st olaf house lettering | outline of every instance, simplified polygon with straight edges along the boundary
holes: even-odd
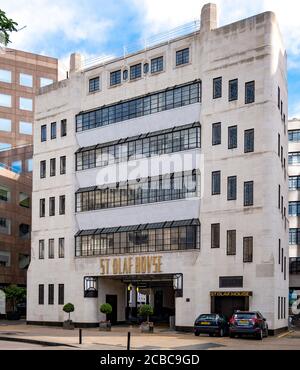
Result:
[[[157,274],[162,273],[162,256],[138,256],[134,257],[129,257],[109,258],[100,260],[100,273],[102,276],[113,275],[119,275],[142,274]]]

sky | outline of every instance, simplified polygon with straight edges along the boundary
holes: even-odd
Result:
[[[142,47],[144,40],[159,33],[167,31],[180,25],[200,18],[201,7],[208,1],[195,0],[51,0],[0,0],[0,9],[4,10],[8,16],[18,22],[20,28],[27,27],[17,33],[13,34],[10,47],[51,56],[59,58],[67,68],[69,55],[75,51],[81,53],[87,59],[104,56],[121,56],[124,46],[130,49]],[[289,102],[289,118],[300,117],[300,0],[214,0],[219,8],[219,22],[220,26],[269,10],[276,12],[287,49],[288,54]]]

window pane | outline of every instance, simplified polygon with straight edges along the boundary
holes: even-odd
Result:
[[[213,81],[213,99],[221,98],[222,96],[222,77],[218,77],[220,78],[215,78]]]
[[[11,192],[9,188],[4,186],[0,185],[0,203],[3,202],[10,202],[11,200]]]
[[[33,103],[32,99],[20,97],[20,102],[19,107],[21,110],[32,111],[33,109]]]
[[[13,161],[11,167],[13,172],[18,173],[18,174],[22,173],[22,161]]]
[[[4,107],[11,108],[12,104],[12,100],[11,96],[6,94],[1,94],[0,92],[0,106]]]
[[[0,152],[3,151],[10,150],[12,147],[12,145],[7,143],[0,143]]]
[[[0,69],[0,82],[11,83],[12,81],[12,75],[11,71]]]
[[[11,120],[7,119],[0,118],[0,130],[2,131],[11,132],[12,123]]]
[[[237,126],[233,126],[228,128],[228,149],[233,149],[237,148]]]
[[[43,87],[53,84],[54,81],[52,79],[46,78],[40,78],[40,87]]]
[[[27,87],[33,87],[33,79],[32,75],[31,75],[20,73],[20,85]]]
[[[21,121],[20,122],[19,130],[20,134],[31,135],[33,134],[33,127],[32,123]]]

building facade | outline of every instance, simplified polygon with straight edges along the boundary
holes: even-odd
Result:
[[[33,196],[32,260],[29,269],[28,322],[60,324],[64,321],[63,304],[70,302],[76,306],[73,318],[77,325],[94,326],[104,317],[99,311],[100,304],[107,302],[114,307],[109,319],[114,323],[137,320],[137,308],[147,301],[154,306],[154,321],[168,321],[173,315],[178,330],[190,330],[197,316],[202,313],[218,312],[230,316],[234,310],[259,310],[266,316],[271,332],[287,328],[288,286],[288,224],[287,217],[288,189],[285,163],[288,155],[288,141],[285,117],[287,106],[286,56],[275,14],[268,12],[222,27],[217,26],[217,7],[208,3],[201,11],[201,26],[192,32],[127,56],[86,68],[77,54],[71,55],[69,79],[43,89],[37,99],[35,124]]]
[[[0,224],[0,289],[12,284],[16,284],[22,286],[26,286],[26,273],[29,263],[31,245],[30,241],[31,225],[31,204],[33,157],[33,131],[35,96],[40,87],[57,81],[57,59],[16,50],[3,48],[0,54]]]
[[[300,230],[299,226],[300,208],[299,196],[300,186],[300,123],[299,119],[294,119],[289,121],[289,228],[290,226],[289,234],[290,256],[290,307],[294,301],[300,298]]]

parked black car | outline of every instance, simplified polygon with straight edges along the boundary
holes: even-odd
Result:
[[[229,326],[228,321],[225,316],[216,314],[201,314],[196,320],[194,326],[194,332],[195,336],[199,336],[201,334],[209,334],[209,336],[217,335],[221,337],[227,335],[229,330]]]
[[[232,339],[236,336],[249,335],[255,336],[257,339],[261,340],[265,337],[268,337],[268,325],[266,320],[259,311],[251,312],[246,312],[236,311],[230,320],[229,334]]]

